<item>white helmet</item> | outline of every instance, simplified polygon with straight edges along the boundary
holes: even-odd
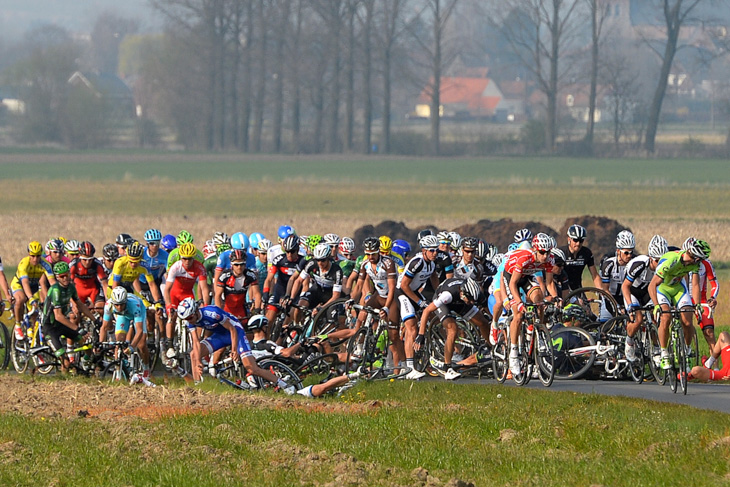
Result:
[[[218,231],[220,232],[215,232],[213,236],[212,241],[216,248],[221,245],[225,243],[226,243],[230,244],[230,239],[227,233]]]
[[[125,288],[120,286],[118,286],[113,288],[110,298],[110,302],[115,305],[120,304],[125,304],[128,298],[128,294]]]
[[[331,249],[329,245],[325,242],[316,245],[313,251],[313,258],[316,260],[324,260],[330,257],[331,253]]]
[[[481,291],[479,285],[471,278],[467,278],[462,284],[460,288],[461,293],[470,300],[475,302],[478,301]]]
[[[67,241],[65,245],[65,249],[66,253],[77,254],[80,252],[80,242],[72,239]]]
[[[177,308],[177,314],[180,319],[186,320],[193,316],[198,310],[198,306],[195,300],[191,297],[187,297],[180,302]]]
[[[323,241],[329,245],[331,246],[335,246],[339,245],[340,239],[339,235],[332,233],[328,233],[323,236]]]
[[[340,243],[339,248],[340,252],[344,254],[345,253],[351,253],[355,251],[355,247],[356,247],[355,243],[353,239],[349,237],[343,237]]]
[[[567,235],[569,238],[577,240],[584,239],[586,238],[586,230],[582,225],[573,224],[568,228]]]
[[[270,248],[272,244],[272,242],[265,238],[258,241],[258,251],[260,252],[267,253]]]
[[[662,236],[658,235],[654,235],[650,241],[648,247],[648,255],[653,258],[661,258],[664,254],[668,252],[668,245],[666,240]]]
[[[422,249],[433,249],[438,248],[439,243],[439,239],[435,236],[431,235],[427,235],[422,237],[419,244]]]
[[[505,254],[501,253],[496,253],[493,258],[492,262],[495,266],[499,267],[504,260],[505,258]]]
[[[533,236],[531,231],[528,228],[524,228],[517,231],[514,236],[514,241],[519,243],[519,242],[531,240]]]
[[[452,250],[456,251],[461,247],[462,239],[461,235],[459,233],[452,231],[453,232],[449,232],[449,237],[451,241],[450,245]]]
[[[550,235],[543,233],[538,233],[533,237],[532,242],[532,248],[536,250],[545,251],[550,251],[555,245],[555,241]]]
[[[632,232],[628,231],[629,230],[625,230],[620,232],[617,236],[616,241],[616,249],[635,249],[635,238]]]

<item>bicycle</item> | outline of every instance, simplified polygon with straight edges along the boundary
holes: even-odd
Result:
[[[452,364],[478,353],[484,343],[478,329],[470,322],[465,320],[459,315],[451,313],[456,323],[457,333],[452,358]],[[444,354],[447,335],[446,330],[438,317],[434,317],[429,321],[428,337],[425,345],[430,356],[429,361],[435,375],[442,375],[436,371],[443,370],[446,366],[444,360]],[[459,372],[466,373],[476,373],[480,379],[483,373],[492,373],[492,362],[484,362],[469,366],[458,367]]]
[[[54,362],[56,358],[47,357],[40,355],[31,355],[31,349],[43,346],[39,304],[37,300],[30,300],[26,305],[26,309],[20,325],[24,337],[22,340],[18,340],[14,332],[12,335],[11,348],[11,357],[15,371],[20,374],[24,373],[28,368],[32,359],[35,365],[34,369],[43,374],[47,374],[54,370],[52,366],[45,366],[41,362],[45,360],[50,363]]]
[[[619,305],[613,296],[608,292],[602,289],[593,287],[582,287],[569,293],[564,300],[566,304],[573,303],[578,304],[585,309],[591,322],[604,322],[611,318],[619,315]]]
[[[554,358],[551,335],[545,324],[539,322],[538,307],[548,304],[550,302],[542,302],[538,303],[526,303],[525,312],[520,328],[518,338],[518,356],[520,367],[520,372],[513,375],[513,379],[517,385],[522,386],[528,384],[532,376],[533,369],[537,374],[538,378],[545,387],[551,386],[555,376]]]
[[[12,326],[11,322],[7,327],[3,321],[0,321],[0,370],[4,370],[8,367],[10,360],[12,343],[8,326]],[[2,316],[4,311],[10,303],[4,300],[0,302],[0,317]],[[14,321],[12,310],[9,308],[9,313],[11,321]]]
[[[670,388],[674,394],[677,392],[677,385],[679,384],[683,394],[687,395],[688,377],[688,347],[686,344],[684,330],[681,319],[681,313],[692,310],[688,308],[683,308],[683,310],[678,310],[674,307],[667,311],[660,310],[660,314],[669,314],[671,317],[669,339],[667,346],[669,357],[670,368],[667,371],[667,376]]]
[[[364,372],[367,371],[367,380],[386,379],[394,379],[406,376],[412,368],[391,363],[393,358],[390,353],[390,341],[388,337],[388,323],[380,318],[380,309],[354,304],[352,308],[358,311],[365,311],[367,315],[363,324],[356,334],[352,336],[348,342],[345,366],[347,371],[358,369]]]
[[[103,342],[99,344],[102,350],[115,350],[114,359],[107,363],[102,372],[102,380],[113,382],[131,382],[136,373],[141,375],[143,370],[141,357],[138,351],[129,349],[130,343],[126,341],[112,341],[110,342]]]

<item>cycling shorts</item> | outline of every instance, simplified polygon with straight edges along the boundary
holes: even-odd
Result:
[[[182,291],[178,289],[171,289],[170,296],[170,303],[168,303],[168,308],[176,310],[178,306],[182,300],[188,297],[195,299],[194,293],[186,291]]]
[[[659,305],[665,304],[669,306],[673,306],[678,309],[686,307],[692,307],[692,300],[685,283],[683,279],[675,285],[670,285],[662,283],[657,287],[658,301]]]
[[[396,293],[396,298],[400,305],[400,313],[401,321],[404,322],[408,320],[416,317],[416,308],[418,308],[418,303],[414,302],[401,290],[397,288]],[[418,291],[414,291],[416,295],[419,299],[424,300],[425,298]]]
[[[218,350],[231,346],[231,334],[229,330],[222,326],[219,326],[214,329],[209,331],[210,335],[201,341],[201,345],[205,346],[209,355]],[[237,348],[239,356],[244,357],[250,356],[252,354],[250,346],[244,330],[242,327],[237,326],[238,341]],[[195,333],[192,329],[190,332]]]
[[[523,275],[517,283],[517,287],[520,292],[524,291],[526,297],[532,289],[536,287],[539,287],[535,276]],[[512,274],[505,272],[503,276],[505,285],[503,291],[507,296],[507,297],[511,302],[514,298],[510,289],[509,284]]]
[[[312,309],[318,305],[323,304],[330,300],[332,298],[333,292],[332,288],[327,289],[323,289],[319,286],[311,286],[308,291],[303,294],[300,299],[305,300],[309,303],[309,308]]]
[[[61,341],[61,336],[75,341],[78,339],[78,331],[71,329],[60,323],[56,322],[55,324],[44,324],[42,330],[51,347],[54,352],[66,348],[66,343]]]
[[[141,326],[142,332],[146,334],[148,332],[147,325],[146,320],[147,322],[146,313],[141,323],[133,320],[125,316],[121,315],[115,315],[115,334],[128,333],[130,329],[133,322],[135,323],[135,328],[137,331],[137,326]]]
[[[441,322],[450,316],[450,312],[452,311],[460,316],[467,321],[471,320],[479,311],[477,307],[473,305],[469,305],[465,303],[453,305],[453,304],[439,306],[436,310],[436,314]]]
[[[730,375],[730,345],[722,349],[720,358],[724,368],[718,371],[714,370],[710,370],[710,380],[713,381],[717,380],[721,380],[725,377]]]
[[[86,304],[87,299],[90,303],[105,302],[105,296],[100,292],[101,288],[98,286],[88,288],[77,286],[76,287],[79,299]]]

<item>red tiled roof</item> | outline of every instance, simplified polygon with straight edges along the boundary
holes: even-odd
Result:
[[[500,97],[496,96],[483,96],[488,85],[494,82],[487,78],[446,77],[441,78],[440,99],[442,105],[463,104],[471,111],[493,114],[497,105],[500,101]],[[419,102],[426,103],[430,102],[430,89],[424,89],[419,98]]]

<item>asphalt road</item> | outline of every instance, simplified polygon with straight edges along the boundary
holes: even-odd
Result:
[[[621,396],[686,405],[698,408],[730,413],[730,383],[688,383],[687,395],[682,394],[679,388],[677,393],[673,393],[668,385],[661,386],[653,382],[638,384],[628,381],[594,380],[555,380],[550,388],[545,388],[538,380],[534,379],[525,387],[537,389],[545,389],[551,391],[561,391],[588,394],[599,394],[611,396]],[[470,383],[497,384],[496,380],[483,380],[479,381],[475,378],[461,378],[459,382]],[[512,381],[506,381],[504,385],[510,387],[519,387]]]

